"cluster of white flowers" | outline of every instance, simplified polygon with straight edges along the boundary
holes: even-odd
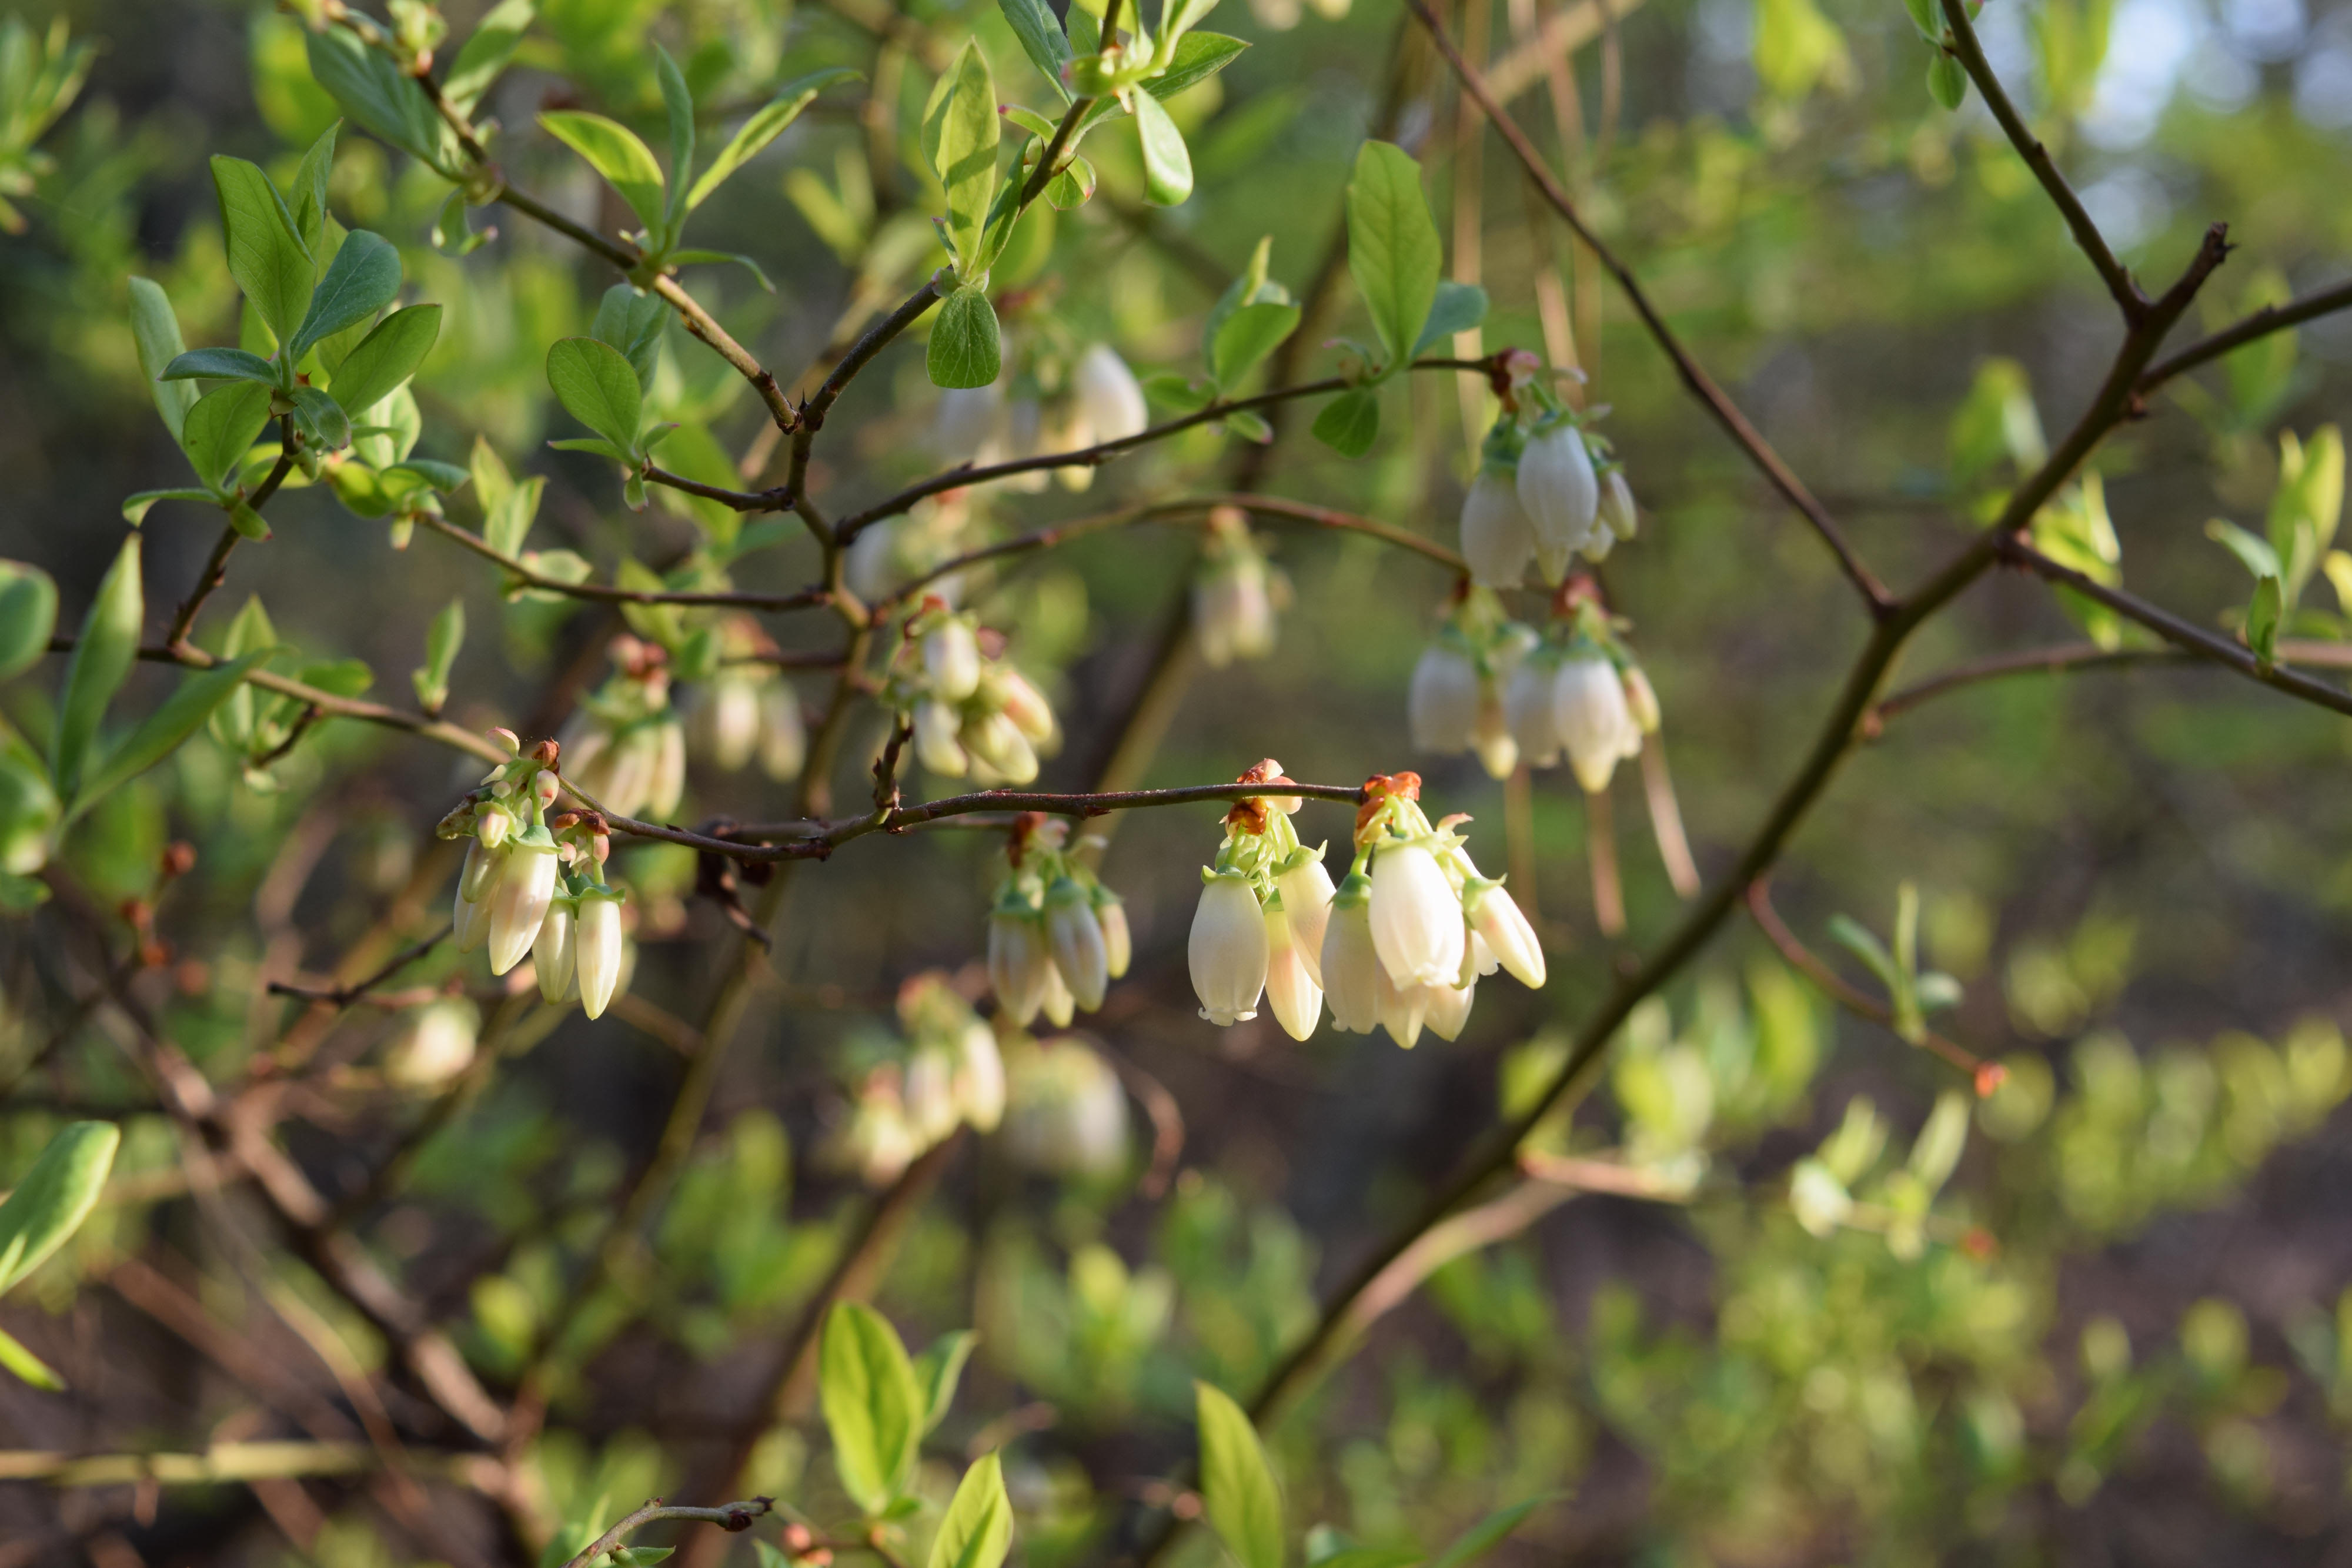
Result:
[[[1192,585],[1192,612],[1195,637],[1204,663],[1220,669],[1237,660],[1259,660],[1273,653],[1277,635],[1276,613],[1287,593],[1287,580],[1270,566],[1248,528],[1245,514],[1234,507],[1218,507],[1207,515],[1207,536]]]
[[[1408,714],[1412,743],[1418,749],[1447,756],[1475,750],[1487,773],[1497,779],[1507,777],[1517,765],[1521,751],[1506,707],[1505,692],[1518,666],[1539,642],[1537,632],[1508,618],[1493,591],[1466,582],[1453,602],[1436,637],[1417,663],[1409,689]]]
[[[749,616],[730,617],[718,627],[719,664],[698,695],[688,728],[692,750],[726,772],[738,772],[756,759],[764,774],[774,782],[787,782],[799,777],[806,753],[805,723],[797,692],[774,665],[761,662],[761,655],[774,653],[774,644]]]
[[[1006,372],[988,386],[942,392],[935,418],[932,444],[943,462],[982,466],[1087,449],[1139,436],[1150,424],[1145,394],[1131,371],[1108,344],[1096,343],[1068,361],[1041,351],[1030,356],[1024,370],[1015,371],[1016,355],[1005,354]],[[1052,471],[1068,489],[1082,490],[1091,484],[1094,467],[1081,463]],[[996,481],[1018,491],[1032,492],[1045,487],[1048,476],[1041,469]]]
[[[904,515],[873,523],[856,535],[845,557],[845,585],[869,606],[897,595],[909,583],[974,548],[974,497],[970,489],[956,489],[919,500]],[[965,574],[960,571],[936,578],[926,585],[926,592],[951,607],[962,603]]]
[[[1056,1028],[1068,1026],[1076,1011],[1099,1009],[1108,982],[1125,975],[1131,960],[1131,940],[1123,905],[1093,872],[1068,840],[1069,822],[1031,812],[1019,820],[1007,844],[1007,872],[997,888],[988,920],[988,973],[1002,1015],[1012,1024],[1025,1029],[1042,1011]]]
[[[1505,410],[1486,439],[1481,466],[1466,496],[1461,517],[1461,550],[1476,583],[1505,590],[1521,586],[1532,563],[1548,584],[1562,583],[1577,554],[1598,562],[1620,540],[1634,537],[1639,516],[1621,465],[1610,456],[1607,440],[1583,428],[1605,409],[1581,413],[1565,407],[1537,375],[1533,355],[1514,354]]]
[[[976,615],[954,611],[931,595],[906,622],[904,637],[886,682],[883,702],[899,712],[910,728],[918,759],[929,773],[950,778],[970,777],[983,788],[1025,785],[1037,778],[1039,747],[1050,746],[1058,734],[1053,710],[1038,688],[1001,655],[1002,638],[987,633],[995,652],[984,647]]]
[[[687,750],[685,730],[670,701],[670,676],[666,652],[657,644],[625,633],[614,639],[607,651],[616,671],[602,688],[585,700],[558,735],[569,780],[604,809],[623,817],[667,818],[676,812],[685,793]]]
[[[905,1039],[889,1042],[859,1079],[852,1112],[832,1145],[833,1160],[877,1187],[895,1180],[912,1161],[967,1124],[983,1134],[997,1129],[1006,1105],[1006,1073],[995,1036],[942,972],[928,971],[909,978],[899,991],[897,1009]]]
[[[1425,1025],[1450,1040],[1466,1025],[1477,979],[1501,967],[1532,988],[1544,984],[1547,966],[1535,932],[1499,882],[1482,877],[1465,852],[1453,816],[1433,828],[1418,807],[1419,777],[1404,773],[1369,779],[1354,837],[1356,854],[1348,876],[1335,888],[1322,863],[1322,850],[1301,846],[1288,819],[1300,803],[1297,797],[1253,797],[1237,803],[1226,821],[1226,840],[1208,869],[1188,945],[1191,973],[1203,1018],[1221,1026],[1253,1018],[1263,997],[1286,1031],[1302,1040],[1314,1032],[1327,1000],[1337,1030],[1359,1033],[1383,1027],[1401,1046],[1413,1046]],[[1287,781],[1271,758],[1242,777],[1242,782],[1277,785]]]
[[[1116,1071],[1093,1046],[1074,1034],[1035,1040],[1015,1033],[1005,1041],[1009,1092],[1002,1141],[1006,1151],[1021,1166],[1047,1175],[1084,1178],[1115,1175],[1126,1166],[1129,1156],[1129,1105]]]
[[[559,796],[559,743],[544,740],[526,757],[512,731],[493,731],[512,754],[438,824],[440,838],[469,840],[453,911],[455,945],[461,954],[488,947],[493,974],[503,975],[530,955],[542,997],[552,1003],[576,996],[589,1018],[600,1017],[621,985],[626,958],[622,907],[626,893],[604,878],[611,844],[606,822],[594,813],[566,812],[550,820],[544,815]]]

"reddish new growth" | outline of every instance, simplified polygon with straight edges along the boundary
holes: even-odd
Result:
[[[1008,831],[1007,858],[1010,864],[1016,872],[1022,864],[1029,841],[1049,821],[1048,813],[1037,811],[1022,812],[1014,819]]]
[[[1564,619],[1571,617],[1579,606],[1588,602],[1605,612],[1605,601],[1596,579],[1589,572],[1578,571],[1570,574],[1557,590],[1553,603],[1553,615]]]
[[[1269,807],[1262,797],[1246,797],[1235,802],[1225,819],[1228,828],[1252,834],[1265,834],[1270,826]],[[1280,763],[1268,757],[1238,776],[1235,782],[1243,784],[1285,784],[1296,782],[1282,772]]]
[[[541,741],[530,753],[532,759],[546,768],[559,770],[560,746],[557,740],[550,738]]]
[[[1996,1062],[1983,1062],[1975,1070],[1974,1083],[1976,1094],[1980,1099],[1989,1099],[2005,1081],[2008,1074],[2005,1067]]]
[[[1360,835],[1390,800],[1419,800],[1422,780],[1416,772],[1404,771],[1391,775],[1371,775],[1363,786],[1364,799],[1357,815],[1356,831]]]

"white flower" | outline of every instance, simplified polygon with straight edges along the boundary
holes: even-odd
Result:
[[[1470,743],[1491,779],[1507,779],[1517,766],[1519,747],[1509,725],[1506,709],[1496,682],[1481,683],[1475,728]]]
[[[686,779],[687,750],[683,726],[673,717],[655,725],[653,761],[646,786],[645,808],[649,817],[656,821],[676,815],[682,800]]]
[[[1091,1012],[1101,1007],[1108,977],[1108,957],[1103,931],[1087,890],[1076,880],[1067,876],[1058,879],[1045,895],[1046,924],[1055,967],[1079,1008]]]
[[[1333,882],[1320,859],[1303,859],[1277,875],[1274,881],[1297,948],[1309,976],[1318,988],[1323,984],[1322,957],[1334,892]]]
[[[1093,891],[1096,916],[1103,937],[1107,976],[1113,980],[1121,977],[1128,972],[1132,954],[1131,934],[1122,902],[1097,883]]]
[[[1560,665],[1554,687],[1554,721],[1579,782],[1589,794],[1605,789],[1618,760],[1639,755],[1642,733],[1628,706],[1624,686],[1612,661],[1595,653],[1570,657]]]
[[[1477,730],[1482,684],[1474,660],[1459,643],[1443,637],[1425,648],[1413,672],[1409,690],[1408,716],[1412,744],[1418,749],[1451,756],[1469,749]]]
[[[1558,764],[1563,747],[1557,724],[1555,697],[1559,661],[1549,653],[1540,651],[1519,663],[1506,683],[1503,707],[1506,723],[1516,743],[1518,753],[1531,767],[1545,768]]]
[[[1192,596],[1194,629],[1203,660],[1213,668],[1223,668],[1236,660],[1253,660],[1268,656],[1276,643],[1276,620],[1264,561],[1252,554],[1208,567],[1195,580]]]
[[[1188,941],[1188,966],[1203,1019],[1223,1027],[1254,1018],[1267,978],[1270,954],[1266,924],[1249,878],[1238,873],[1218,873],[1206,878]]]
[[[415,1011],[406,1028],[386,1052],[383,1069],[387,1082],[404,1088],[429,1089],[444,1084],[466,1070],[475,1058],[480,1015],[473,1003],[461,998],[445,998]]]
[[[1000,382],[982,387],[946,390],[940,395],[931,433],[933,448],[941,461],[951,465],[969,462],[977,464],[995,461],[1005,440],[1006,399]]]
[[[990,915],[988,967],[992,988],[1003,1013],[1016,1025],[1026,1029],[1045,1003],[1052,961],[1045,928],[1036,917],[1024,910],[1000,907]]]
[[[762,719],[761,681],[729,672],[709,682],[694,714],[696,747],[718,767],[728,773],[740,770],[750,762],[760,742]]]
[[[1789,1196],[1791,1208],[1800,1224],[1812,1236],[1827,1239],[1851,1216],[1853,1202],[1844,1185],[1822,1160],[1810,1157],[1799,1162],[1791,1173]]]
[[[581,894],[574,935],[574,974],[585,1015],[592,1019],[602,1016],[619,986],[625,957],[620,896],[610,892],[593,888]]]
[[[1313,1034],[1320,1019],[1323,996],[1283,908],[1269,905],[1264,914],[1269,956],[1265,984],[1266,999],[1279,1024],[1294,1040],[1304,1041]]]
[[[977,689],[982,670],[975,632],[969,622],[957,617],[940,621],[920,639],[919,658],[933,695],[949,703],[961,702]]]
[[[926,699],[916,705],[912,727],[917,756],[926,771],[941,777],[961,778],[969,770],[969,760],[959,737],[962,722],[957,709],[938,700]]]
[[[1397,986],[1382,965],[1377,967],[1376,1009],[1379,1024],[1402,1049],[1412,1049],[1425,1023],[1430,998],[1434,988],[1423,985]]]
[[[1654,734],[1661,727],[1662,714],[1655,692],[1645,674],[1637,664],[1623,670],[1622,677],[1629,711],[1643,735]]]
[[[1531,988],[1540,988],[1546,983],[1547,965],[1540,943],[1530,923],[1500,883],[1476,879],[1465,888],[1465,906],[1472,930],[1498,962],[1516,978]]]
[[[1579,430],[1565,421],[1528,439],[1517,467],[1517,492],[1535,528],[1537,559],[1546,580],[1556,584],[1563,579],[1571,555],[1589,542],[1597,518],[1599,489],[1591,457]]]
[[[1519,498],[1514,476],[1487,466],[1475,476],[1465,497],[1460,522],[1460,549],[1476,583],[1489,588],[1516,588],[1522,584],[1537,547],[1535,525]]]
[[[999,711],[965,725],[961,732],[962,746],[974,764],[975,780],[992,788],[1003,783],[1018,787],[1034,781],[1040,771],[1036,753],[1029,739],[1005,713]]]
[[[991,674],[991,685],[1001,711],[1029,742],[1041,745],[1050,740],[1057,730],[1051,706],[1037,687],[1009,664],[999,664]]]
[[[1328,904],[1328,921],[1321,950],[1320,974],[1336,1030],[1369,1034],[1379,1022],[1379,991],[1385,979],[1370,925],[1368,880],[1350,873]]]
[[[1460,898],[1425,842],[1391,840],[1377,848],[1371,865],[1370,923],[1375,944],[1383,969],[1399,987],[1453,983],[1461,967],[1465,931]]]
[[[479,898],[468,900],[463,893],[473,864],[474,851],[469,848],[467,874],[462,874],[453,913],[453,935],[455,949],[461,954],[469,954],[486,946],[490,929],[491,897],[499,874],[505,868],[505,853],[483,856],[482,863],[488,870]]]
[[[543,999],[551,1003],[562,1001],[573,986],[575,959],[575,912],[572,900],[560,896],[552,900],[531,948],[537,981]]]
[[[1052,1174],[1103,1176],[1120,1168],[1127,1157],[1129,1114],[1126,1097],[1114,1070],[1091,1050],[1074,1038],[1052,1038],[1014,1051],[1007,1061],[1008,1092],[1003,1135],[1007,1151],[1018,1164]]]
[[[1475,978],[1459,986],[1435,986],[1424,988],[1423,992],[1426,1026],[1442,1039],[1450,1042],[1458,1040],[1468,1020],[1475,998]]]
[[[542,829],[531,831],[543,843],[534,842],[530,835],[519,839],[504,852],[508,861],[491,894],[488,946],[493,974],[504,975],[530,952],[552,901],[558,865],[556,847]]]
[[[790,682],[780,679],[767,684],[761,694],[758,757],[762,772],[774,782],[787,782],[798,778],[804,764],[807,742],[804,721],[799,696]]]
[[[1613,468],[1601,477],[1598,507],[1598,518],[1618,540],[1630,540],[1635,537],[1639,527],[1638,511],[1622,469]]]
[[[1076,999],[1057,966],[1049,962],[1044,968],[1045,988],[1041,1006],[1041,1012],[1055,1028],[1067,1028],[1075,1016]]]
[[[936,1047],[924,1047],[913,1051],[906,1063],[901,1094],[908,1122],[918,1141],[927,1147],[953,1132],[961,1118],[954,1090],[955,1062],[947,1051]]]
[[[1128,366],[1108,344],[1097,343],[1079,358],[1073,373],[1073,385],[1080,409],[1096,443],[1105,444],[1129,439],[1149,428],[1149,413],[1141,387]]]
[[[958,1032],[955,1096],[963,1116],[976,1131],[984,1134],[995,1131],[1003,1117],[1006,1100],[1006,1082],[1003,1062],[992,1031],[984,1024],[974,1019]]]

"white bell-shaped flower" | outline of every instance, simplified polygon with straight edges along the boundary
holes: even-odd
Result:
[[[1590,794],[1606,788],[1618,761],[1639,754],[1642,734],[1630,710],[1622,683],[1613,664],[1603,655],[1592,653],[1570,657],[1561,664],[1554,685],[1554,720],[1563,746],[1580,786]]]
[[[1475,727],[1470,744],[1489,777],[1499,780],[1508,778],[1517,767],[1519,755],[1518,743],[1509,726],[1505,704],[1495,681],[1482,682]]]
[[[1056,724],[1050,704],[1034,684],[1008,664],[999,664],[989,677],[1002,711],[1029,742],[1042,746],[1056,734]]]
[[[1645,735],[1656,733],[1662,723],[1662,713],[1654,689],[1645,674],[1639,665],[1629,665],[1622,674],[1628,708],[1639,730]]]
[[[503,975],[517,965],[531,949],[552,901],[559,861],[553,841],[541,828],[511,842],[504,852],[508,861],[490,896],[490,919],[488,943],[493,974]]]
[[[1376,990],[1376,1009],[1379,1024],[1400,1048],[1414,1048],[1426,1020],[1430,998],[1434,988],[1420,984],[1397,986],[1383,966],[1378,968]]]
[[[1266,922],[1248,876],[1230,872],[1213,874],[1205,880],[1188,942],[1188,965],[1203,1019],[1223,1027],[1254,1018],[1267,979],[1270,954]]]
[[[1265,562],[1254,554],[1212,565],[1196,579],[1192,594],[1194,629],[1203,661],[1213,668],[1223,668],[1237,660],[1254,660],[1269,656],[1276,641],[1276,617]]]
[[[920,640],[919,655],[932,695],[948,703],[960,702],[976,691],[982,675],[982,660],[974,630],[967,621],[950,617],[931,628]]]
[[[574,933],[574,976],[585,1015],[593,1019],[603,1015],[618,988],[625,961],[620,896],[607,890],[592,888],[581,894]]]
[[[1435,986],[1423,988],[1424,1019],[1427,1028],[1448,1042],[1458,1040],[1467,1023],[1475,998],[1475,978],[1459,986]]]
[[[560,895],[552,900],[531,948],[534,968],[542,999],[551,1003],[562,1001],[573,987],[576,952],[575,932],[576,915],[573,900]]]
[[[1320,859],[1302,859],[1276,876],[1275,883],[1297,948],[1309,976],[1319,988],[1323,983],[1321,963],[1334,892],[1333,882]]]
[[[994,1132],[1003,1116],[1006,1100],[1006,1077],[1002,1056],[992,1031],[983,1023],[974,1020],[960,1030],[957,1039],[957,1063],[954,1081],[955,1095],[964,1119],[980,1134]]]
[[[983,464],[999,460],[1005,439],[1006,398],[1001,382],[981,387],[942,391],[934,415],[931,435],[932,447],[942,462],[951,465],[966,463]]]
[[[1066,985],[1077,1006],[1089,1012],[1100,1008],[1109,976],[1108,953],[1103,931],[1087,890],[1072,877],[1061,877],[1047,892],[1045,902],[1046,922],[1055,968]]]
[[[1465,890],[1465,907],[1472,930],[1504,969],[1530,988],[1540,988],[1546,983],[1547,963],[1537,934],[1522,911],[1499,882],[1473,880]]]
[[[1504,589],[1521,586],[1536,552],[1537,536],[1533,521],[1519,497],[1515,475],[1492,466],[1481,468],[1466,494],[1460,522],[1460,549],[1475,581],[1488,588]]]
[[[499,873],[504,870],[506,855],[485,855],[483,864],[488,868],[480,898],[468,900],[462,893],[467,879],[461,875],[460,891],[453,904],[453,939],[456,951],[465,955],[479,950],[488,943],[491,922],[492,898]],[[473,852],[469,849],[469,863]]]
[[[989,925],[988,967],[992,990],[1004,1015],[1018,1027],[1027,1028],[1044,1004],[1053,965],[1048,937],[1041,921],[1026,911],[1002,907],[991,913]]]
[[[687,747],[683,725],[673,717],[654,726],[654,754],[646,793],[645,809],[650,818],[656,821],[675,816],[683,800],[687,770]]]
[[[1044,970],[1044,988],[1040,1008],[1043,1016],[1056,1029],[1067,1028],[1075,1018],[1076,999],[1057,966],[1048,961]]]
[[[1371,864],[1370,923],[1382,967],[1400,987],[1453,983],[1461,967],[1465,930],[1460,898],[1433,854],[1424,842],[1391,840],[1377,848]]]
[[[1132,953],[1132,938],[1123,903],[1098,883],[1093,888],[1094,910],[1103,938],[1107,975],[1111,980],[1123,977],[1130,967]]]
[[[760,695],[760,734],[757,755],[761,770],[772,781],[787,782],[798,779],[804,764],[807,746],[805,723],[798,694],[789,681],[778,680],[767,684]]]
[[[1527,657],[1514,669],[1505,685],[1503,706],[1505,720],[1521,757],[1533,768],[1555,766],[1560,759],[1562,744],[1556,718],[1557,658],[1541,650]]]
[[[471,1001],[456,997],[441,998],[415,1010],[402,1032],[385,1052],[383,1070],[387,1082],[402,1088],[426,1090],[439,1087],[463,1072],[475,1058],[479,1027],[479,1011]]]
[[[1448,756],[1468,750],[1477,732],[1481,681],[1474,660],[1458,641],[1442,637],[1425,648],[1413,672],[1409,690],[1408,715],[1412,744],[1419,749]]]
[[[1097,343],[1086,350],[1074,369],[1072,382],[1078,406],[1097,444],[1130,439],[1149,427],[1149,412],[1142,389],[1125,361],[1107,344]]]
[[[1266,1000],[1281,1027],[1295,1040],[1304,1041],[1313,1034],[1320,1019],[1323,997],[1283,908],[1269,904],[1265,912],[1269,960],[1265,990]]]
[[[1006,785],[1017,787],[1031,783],[1038,777],[1039,764],[1034,745],[1007,715],[999,710],[966,723],[960,737],[964,749],[972,762],[976,781],[992,788]]]
[[[955,708],[945,703],[927,698],[917,705],[913,714],[912,729],[917,756],[925,770],[940,777],[961,778],[969,770],[970,762],[960,738],[961,717]]]
[[[1619,540],[1630,540],[1635,537],[1639,527],[1638,510],[1622,469],[1612,467],[1601,480],[1597,519]]]
[[[1534,525],[1538,563],[1546,580],[1556,584],[1563,579],[1572,555],[1589,542],[1597,518],[1599,487],[1591,456],[1579,429],[1565,421],[1529,438],[1518,462],[1516,491]]]
[[[1352,874],[1339,887],[1328,906],[1328,919],[1321,949],[1320,975],[1335,1028],[1342,1031],[1369,1034],[1379,1023],[1379,990],[1386,979],[1371,929],[1368,880]]]
[[[699,752],[725,772],[739,771],[751,761],[760,743],[762,723],[761,682],[735,673],[723,673],[708,684],[693,714],[693,738]]]

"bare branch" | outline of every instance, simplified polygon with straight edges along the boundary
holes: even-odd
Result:
[[[2352,308],[2352,282],[2345,282],[2280,305],[2263,307],[2229,328],[2212,334],[2149,368],[2140,378],[2139,389],[2144,393],[2181,374],[2271,334],[2324,316]]]

